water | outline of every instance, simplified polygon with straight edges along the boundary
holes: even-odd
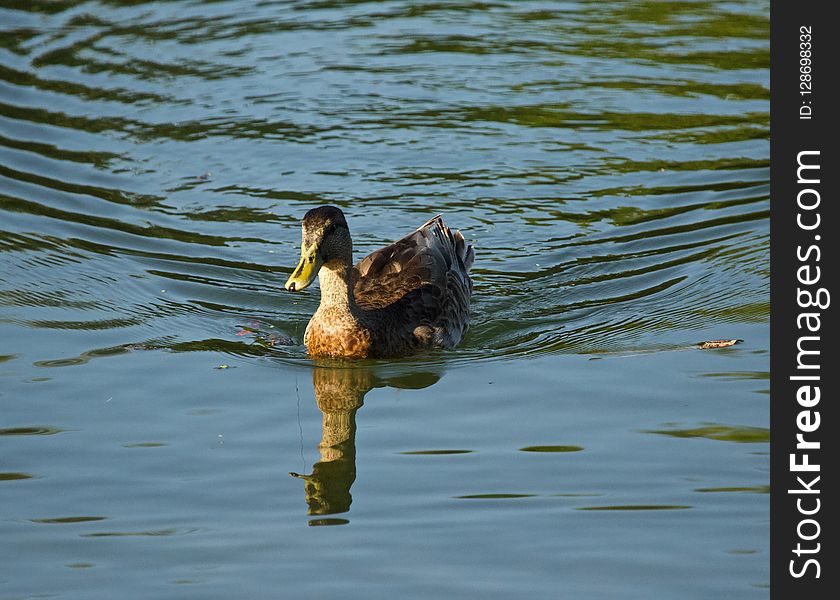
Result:
[[[151,2],[6,1],[0,14],[0,598],[226,598],[545,597],[576,598],[766,598],[769,578],[768,365],[769,22],[767,2]],[[281,287],[299,257],[299,218],[321,202],[345,209],[359,258],[440,212],[477,247],[473,328],[459,349],[392,361],[312,363],[301,345],[304,328],[318,301],[317,288],[292,296]],[[693,344],[718,337],[745,340],[732,348],[699,351]]]

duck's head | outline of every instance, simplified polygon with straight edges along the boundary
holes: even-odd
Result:
[[[301,260],[285,284],[287,290],[298,291],[308,287],[316,277],[322,265],[336,262],[344,266],[352,264],[352,242],[346,220],[341,210],[333,206],[320,206],[308,211],[302,221]]]

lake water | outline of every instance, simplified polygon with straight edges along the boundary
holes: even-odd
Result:
[[[766,598],[769,594],[769,11],[768,2],[365,2],[341,0],[160,2],[6,0],[0,4],[0,565],[0,598],[724,598]],[[461,348],[392,361],[314,362],[305,356],[302,333],[318,302],[317,287],[292,296],[281,287],[299,257],[301,215],[323,202],[343,207],[359,257],[405,234],[439,211],[475,245],[473,322]],[[731,348],[699,350],[698,341],[744,339]]]

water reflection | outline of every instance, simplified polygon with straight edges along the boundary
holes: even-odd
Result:
[[[288,473],[303,480],[309,515],[328,515],[349,512],[352,501],[351,488],[356,478],[356,413],[363,405],[365,396],[370,390],[380,387],[391,387],[401,389],[423,389],[439,381],[441,374],[432,372],[408,372],[389,375],[367,365],[350,365],[337,361],[326,360],[317,362],[313,371],[313,382],[316,403],[322,414],[322,438],[318,445],[320,460],[314,465],[311,474]],[[347,520],[321,519],[309,524],[345,524]]]

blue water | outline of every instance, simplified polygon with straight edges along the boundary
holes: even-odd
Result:
[[[766,598],[769,594],[769,59],[767,2],[457,2],[67,2],[4,2],[0,11],[0,570],[0,598],[440,598]],[[299,257],[300,219],[308,207],[339,204],[347,215],[358,259],[440,212],[476,246],[472,327],[460,348],[391,361],[313,362],[304,355],[303,331],[319,300],[317,287],[292,296],[281,287]],[[730,348],[699,350],[697,342],[741,338]]]

